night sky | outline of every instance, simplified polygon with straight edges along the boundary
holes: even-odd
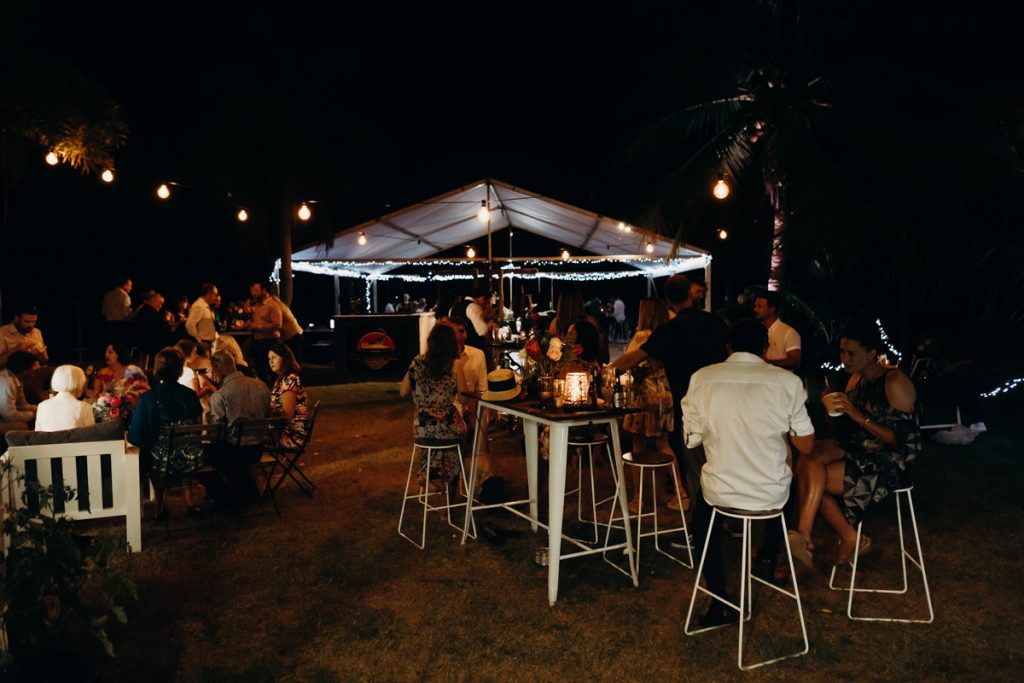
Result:
[[[277,12],[254,14],[252,8],[160,6],[117,14],[87,3],[65,10],[7,8],[3,17],[33,37],[32,47],[64,58],[120,104],[129,132],[126,146],[115,155],[118,180],[110,187],[68,169],[27,161],[23,178],[11,193],[1,281],[5,310],[15,300],[35,299],[43,309],[40,324],[54,349],[73,346],[75,308],[87,330],[98,312],[100,295],[123,273],[134,278],[138,288],[193,296],[201,281],[217,281],[227,301],[242,297],[246,278],[265,276],[277,252],[276,219],[292,200],[316,199],[316,218],[294,232],[295,246],[481,178],[492,177],[630,222],[641,220],[659,180],[693,150],[684,143],[638,154],[635,145],[652,124],[680,108],[730,92],[726,77],[735,65],[771,51],[772,26],[755,2],[640,3],[602,10],[558,7],[558,3],[409,7],[383,2],[359,9],[312,9],[293,3]],[[942,14],[932,5],[894,10],[891,3],[815,3],[817,15],[808,14],[809,38],[819,43],[821,64],[869,93],[878,80],[878,97],[927,113],[918,96],[950,85],[972,97],[1014,99],[1020,80],[1015,18],[973,2],[970,8]],[[721,255],[724,293],[764,280],[764,260],[748,256],[766,250],[771,221],[755,180],[730,209],[710,208],[692,222],[687,240]],[[298,278],[295,307],[308,318],[328,315],[319,290]],[[154,188],[167,180],[183,184],[168,203],[157,200]],[[728,222],[734,241],[718,245],[713,229]],[[233,219],[238,204],[247,206],[254,219],[243,225]]]

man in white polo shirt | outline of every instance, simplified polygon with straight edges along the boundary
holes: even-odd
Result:
[[[696,542],[704,541],[711,515],[711,506],[757,511],[782,509],[787,500],[792,477],[786,435],[800,453],[810,453],[814,443],[814,430],[805,408],[806,393],[800,378],[766,362],[761,357],[767,345],[767,329],[755,319],[738,321],[729,332],[729,347],[731,354],[725,362],[702,368],[692,375],[687,393],[682,400],[683,426],[687,447],[703,444],[707,460],[701,472],[702,496],[696,502],[693,525]],[[719,542],[719,530],[715,528],[709,541],[704,570],[709,589],[720,595],[725,595],[725,584]],[[781,538],[778,527],[772,524],[756,560],[759,573],[770,581]],[[720,602],[714,601],[700,622],[703,627],[735,621],[738,615]]]
[[[801,338],[795,329],[778,319],[777,312],[780,300],[777,292],[770,291],[758,296],[755,301],[755,314],[768,330],[768,347],[763,358],[770,363],[789,370],[795,371],[799,368],[801,360]]]

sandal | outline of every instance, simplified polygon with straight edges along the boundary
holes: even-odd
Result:
[[[682,511],[689,511],[690,507],[690,499],[684,496],[683,498],[673,497],[665,505],[671,510],[680,511],[680,501],[682,502]]]
[[[851,563],[854,552],[853,544],[846,545],[840,540],[829,556],[829,562],[834,565],[839,566]],[[870,537],[862,534],[860,538],[858,557],[862,557],[871,551],[872,543]]]
[[[814,548],[813,544],[802,536],[798,531],[791,529],[788,532],[788,539],[792,557],[808,568],[813,568],[813,557],[812,552]]]

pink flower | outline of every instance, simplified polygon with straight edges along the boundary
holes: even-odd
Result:
[[[120,412],[119,408],[115,407],[111,407],[109,411],[109,415],[111,419],[115,419],[119,417],[120,416]]]
[[[113,409],[121,405],[121,398],[117,396],[109,396],[109,404]]]

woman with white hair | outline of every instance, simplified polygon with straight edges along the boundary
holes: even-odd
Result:
[[[82,394],[86,384],[86,376],[82,369],[73,365],[60,365],[54,372],[51,379],[51,389],[57,393],[53,397],[43,401],[38,405],[35,426],[35,430],[49,432],[88,426],[95,424],[95,417],[91,406],[78,398]]]

